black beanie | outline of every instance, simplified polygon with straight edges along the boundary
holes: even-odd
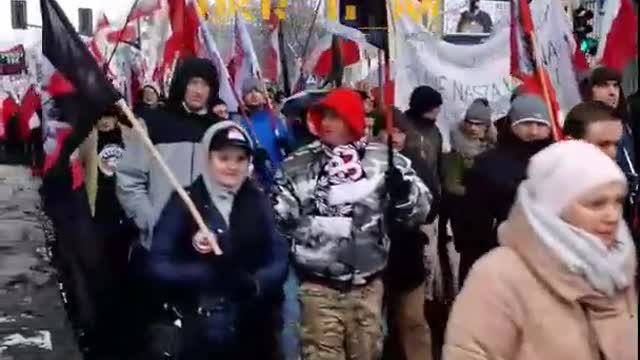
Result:
[[[425,113],[430,111],[442,105],[443,103],[442,97],[440,93],[434,89],[428,86],[420,86],[413,90],[410,98],[408,114],[412,117],[419,118]]]
[[[190,80],[197,77],[201,78],[209,84],[210,88],[210,93],[208,103],[210,109],[218,97],[219,87],[218,73],[216,68],[210,60],[202,58],[191,57],[183,59],[176,67],[169,93],[169,104],[180,104],[183,102],[186,88]]]

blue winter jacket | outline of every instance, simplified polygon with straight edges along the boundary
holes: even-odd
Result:
[[[271,164],[271,169],[264,169],[261,165],[256,163],[256,169],[260,174],[260,181],[265,189],[270,189],[273,184],[273,178],[276,171],[280,168],[282,163],[294,145],[293,133],[291,133],[283,120],[274,115],[272,111],[265,109],[253,112],[248,120],[239,115],[234,116],[234,120],[242,125],[250,135],[256,147],[264,149],[267,153]]]

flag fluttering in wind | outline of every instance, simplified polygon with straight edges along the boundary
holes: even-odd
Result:
[[[264,78],[277,83],[282,70],[280,56],[280,47],[278,35],[280,25],[280,19],[273,8],[271,11],[270,17],[265,23],[266,27],[267,27],[269,43],[266,49],[264,68]]]
[[[261,71],[253,45],[252,41],[244,21],[237,12],[235,16],[234,37],[234,42],[231,59],[227,66],[230,75],[233,80],[235,90],[237,94],[242,94],[242,86],[245,80],[251,78],[261,78]]]
[[[174,66],[180,59],[197,55],[199,51],[199,46],[198,34],[199,24],[196,4],[192,2],[186,5],[185,0],[169,0],[169,15],[172,34],[165,43],[163,59],[157,75],[156,80],[163,78]]]
[[[511,57],[511,74],[522,81],[528,92],[537,94],[541,96],[547,104],[552,118],[552,131],[554,138],[558,140],[562,138],[562,129],[559,117],[560,115],[560,110],[555,90],[548,73],[544,67],[540,50],[536,49],[535,30],[530,8],[527,0],[516,0],[512,2],[511,13],[511,31],[510,35]]]
[[[63,128],[68,128],[70,132],[63,140],[64,144],[60,146],[57,162],[65,163],[73,152],[91,131],[95,123],[108,107],[112,106],[121,97],[107,79],[87,48],[55,0],[41,0],[42,26],[42,51],[47,60],[55,69],[48,84],[49,90],[49,95],[55,104],[55,121],[66,124]],[[54,84],[56,90],[52,92]]]
[[[219,98],[225,102],[229,111],[232,112],[237,112],[239,107],[239,99],[237,98],[237,94],[234,94],[233,81],[223,60],[213,36],[204,19],[201,12],[199,13],[200,31],[204,46],[202,48],[201,54],[205,57],[211,60],[216,67],[220,78]]]
[[[313,74],[320,77],[328,77],[334,70],[334,65],[336,65],[336,60],[339,60],[339,66],[346,67],[360,62],[360,45],[354,41],[331,33],[327,33],[321,38],[317,42],[304,63],[303,68],[308,74]]]
[[[129,19],[131,21],[146,17],[151,16],[158,10],[162,8],[162,0],[138,0],[135,4],[135,8],[132,9]]]
[[[621,71],[638,55],[638,43],[636,38],[638,31],[638,18],[636,12],[633,7],[631,0],[607,0],[604,4],[604,15],[601,20],[602,28],[602,34],[606,34],[599,42],[595,60],[598,63],[615,69]]]

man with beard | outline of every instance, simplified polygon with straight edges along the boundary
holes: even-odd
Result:
[[[461,258],[460,263],[459,283],[462,284],[474,262],[483,255],[498,245],[496,231],[501,222],[506,219],[513,203],[518,185],[526,176],[526,169],[530,158],[545,147],[552,143],[550,121],[550,116],[544,101],[535,95],[520,95],[513,100],[508,116],[510,120],[511,131],[501,138],[496,147],[477,156],[464,181],[466,187],[465,202],[468,214],[466,222],[469,234],[474,234],[473,246],[468,248]]]
[[[132,334],[146,337],[138,342],[143,345],[139,356],[143,359],[163,358],[163,353],[172,351],[168,348],[172,325],[166,325],[162,308],[164,299],[153,292],[145,280],[146,270],[141,267],[151,245],[153,230],[160,213],[174,190],[167,178],[156,161],[152,159],[138,137],[124,138],[125,152],[116,169],[116,194],[127,216],[132,219],[139,231],[139,240],[133,247],[130,262],[134,283],[132,289],[134,291],[132,305],[137,305],[141,307],[131,312],[135,316],[133,328],[136,321],[145,328],[134,330]],[[178,65],[170,90],[168,102],[166,106],[144,112],[144,120],[149,137],[181,185],[187,186],[194,182],[202,172],[203,154],[201,140],[206,130],[219,119],[211,113],[212,106],[217,97],[219,87],[217,70],[209,60],[198,58],[186,58]]]

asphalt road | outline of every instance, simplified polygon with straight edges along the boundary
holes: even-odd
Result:
[[[55,276],[55,271],[49,266],[41,215],[39,209],[38,180],[32,178],[29,169],[24,167],[0,165],[0,360],[78,360],[82,358],[79,353],[65,312]]]

